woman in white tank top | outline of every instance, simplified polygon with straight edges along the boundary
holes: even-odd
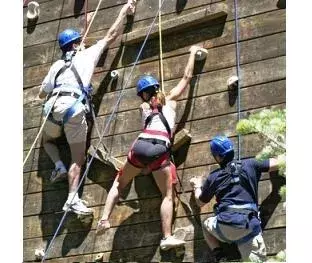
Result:
[[[193,45],[190,49],[190,55],[183,77],[177,85],[166,95],[160,91],[158,82],[154,77],[147,75],[140,78],[137,84],[137,95],[141,97],[143,101],[140,107],[142,115],[142,122],[143,130],[131,147],[127,160],[122,170],[118,172],[113,185],[108,194],[102,218],[98,221],[97,232],[99,234],[110,228],[109,218],[113,209],[119,198],[120,191],[124,189],[130,181],[144,169],[148,169],[152,173],[158,187],[162,195],[162,202],[160,210],[163,238],[160,243],[160,248],[164,250],[179,246],[183,246],[185,242],[172,236],[171,226],[172,226],[174,192],[173,191],[173,186],[176,182],[176,173],[174,164],[170,160],[170,152],[172,133],[175,124],[177,99],[181,96],[184,90],[188,87],[193,74],[196,52],[203,49]]]

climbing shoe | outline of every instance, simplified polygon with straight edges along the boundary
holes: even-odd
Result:
[[[78,215],[89,215],[93,214],[93,210],[89,208],[86,207],[83,200],[79,199],[75,202],[74,202],[71,204],[67,202],[65,203],[63,207],[63,211],[66,211],[69,207],[69,211],[76,213]]]
[[[63,181],[67,179],[67,172],[66,168],[55,168],[52,172],[51,176],[50,177],[50,181],[52,184],[58,182]]]
[[[166,237],[168,238],[163,238],[160,243],[160,248],[163,250],[168,250],[175,247],[179,247],[185,245],[186,242],[183,240],[178,239],[171,235],[172,236]]]

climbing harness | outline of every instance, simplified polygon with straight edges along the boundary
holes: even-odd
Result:
[[[256,217],[261,223],[259,214],[258,205],[257,191],[253,187],[248,180],[248,175],[243,171],[241,161],[232,161],[223,169],[223,173],[227,175],[227,178],[219,188],[226,185],[241,185],[251,196],[254,202],[240,205],[229,205],[220,207],[216,204],[214,207],[214,213],[217,215],[222,212],[233,212],[245,215],[248,220],[254,217]],[[219,235],[224,241],[229,243],[233,242],[237,244],[242,244],[248,241],[252,238],[259,234],[262,230],[260,224],[256,224],[248,235],[236,240],[230,240],[225,237],[220,229],[219,224],[223,224],[227,225],[227,223],[218,220],[216,226],[216,230]],[[249,224],[249,222],[246,223]]]
[[[55,95],[55,99],[51,105],[51,107],[47,112],[47,114],[42,124],[34,141],[25,158],[23,162],[23,168],[26,163],[40,136],[43,130],[45,124],[50,114],[58,96],[60,93],[60,91],[57,91],[59,92]],[[99,2],[94,13],[88,26],[84,33],[83,37],[79,46],[77,49],[77,52],[81,51],[82,46],[88,33],[90,28],[97,13],[99,9],[100,5],[103,0],[99,0]],[[24,0],[26,1],[28,0]]]
[[[255,225],[250,233],[243,237],[239,239],[235,240],[230,240],[225,237],[222,232],[220,228],[219,221],[216,225],[216,231],[222,240],[228,243],[233,243],[233,242],[239,245],[243,244],[247,242],[256,236],[260,233],[262,232],[260,224]],[[249,213],[253,213],[252,209],[251,211],[250,209]],[[246,208],[245,208],[246,210],[248,209]],[[240,210],[242,210],[241,208]]]
[[[64,60],[65,64],[64,65],[56,74],[54,81],[54,89],[62,85],[57,85],[56,82],[57,78],[63,73],[67,70],[71,70],[73,73],[79,85],[81,93],[80,96],[78,93],[72,92],[59,92],[59,96],[71,96],[75,98],[76,98],[75,102],[67,109],[62,120],[58,121],[53,118],[52,111],[50,111],[48,118],[50,121],[60,126],[62,126],[72,117],[76,110],[79,103],[81,103],[87,107],[87,111],[90,111],[90,102],[92,89],[91,85],[87,88],[84,87],[80,76],[76,68],[73,64],[71,59],[75,56],[76,52],[67,52],[66,55],[67,55],[65,59]],[[52,96],[56,95],[57,92],[52,92]]]
[[[162,1],[161,5],[156,14],[149,28],[145,38],[140,49],[136,59],[132,66],[129,76],[122,87],[116,103],[107,121],[103,131],[95,148],[95,149],[94,153],[97,153],[96,152],[100,145],[105,134],[106,134],[110,124],[115,114],[120,103],[121,99],[124,95],[125,89],[128,85],[132,75],[135,67],[139,60],[146,43],[149,36],[154,25],[159,12],[162,7],[165,0],[162,0]],[[51,240],[47,249],[46,250],[41,262],[44,262],[53,244],[55,239],[59,232],[65,220],[66,216],[69,211],[70,204],[71,204],[74,198],[72,198],[68,207],[64,213],[64,214]],[[89,171],[92,162],[96,154],[93,154],[87,163],[86,166],[85,170],[82,176],[79,184],[75,192],[74,191],[74,196],[76,195],[85,178]],[[93,16],[86,33],[84,34],[86,35],[93,21],[96,14],[96,12]],[[100,5],[98,5],[97,10],[99,6]],[[101,3],[102,0],[100,0]]]
[[[237,0],[234,0],[235,18],[235,34],[236,52],[235,50],[236,56],[236,74],[238,79],[237,83],[238,97],[237,96],[238,102],[237,110],[238,116],[238,121],[240,121],[241,117],[241,103],[240,84],[240,54],[239,35],[239,31],[238,12],[238,7]],[[241,136],[242,135],[238,134],[238,160],[242,159],[241,158]]]

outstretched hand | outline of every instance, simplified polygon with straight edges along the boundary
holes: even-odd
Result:
[[[196,54],[196,52],[202,50],[203,48],[199,46],[194,45],[192,46],[191,47],[189,50],[190,53]]]
[[[129,15],[133,15],[135,12],[136,4],[136,0],[128,0],[127,5],[126,3],[127,10],[127,14]]]
[[[190,182],[191,186],[194,188],[198,188],[202,186],[202,178],[200,177],[195,177],[191,178],[189,182]]]

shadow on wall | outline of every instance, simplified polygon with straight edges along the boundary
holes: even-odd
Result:
[[[74,16],[75,18],[79,17],[84,6],[85,2],[85,0],[75,0],[74,7]]]
[[[32,34],[34,31],[37,25],[37,22],[39,17],[34,18],[36,19],[27,19],[27,26],[26,30],[27,34]]]
[[[286,0],[278,0],[277,5],[278,8],[282,9],[286,9]]]
[[[188,1],[189,0],[177,0],[176,3],[176,11],[178,14],[182,12],[184,9]]]

